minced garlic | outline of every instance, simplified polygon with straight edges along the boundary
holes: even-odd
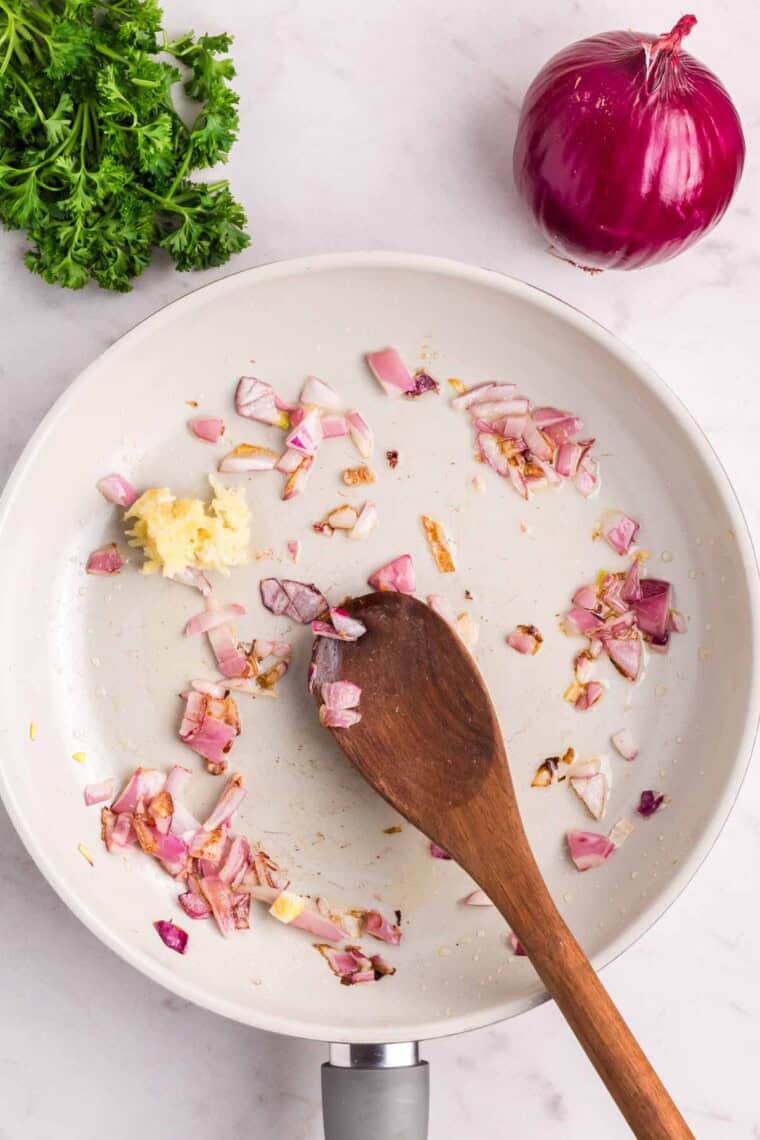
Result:
[[[134,519],[134,525],[127,532],[131,546],[142,548],[145,557],[142,572],[148,575],[160,571],[168,578],[189,568],[227,572],[229,567],[246,563],[249,557],[250,529],[250,512],[242,494],[238,489],[226,487],[210,476],[213,496],[209,504],[200,499],[177,499],[169,488],[152,488],[143,493],[125,514],[125,519]]]

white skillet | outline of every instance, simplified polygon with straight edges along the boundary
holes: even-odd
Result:
[[[0,793],[33,859],[70,908],[113,950],[177,994],[226,1016],[280,1033],[354,1044],[408,1042],[468,1030],[523,1011],[545,997],[528,961],[513,958],[497,913],[459,905],[470,884],[455,865],[430,859],[425,840],[405,823],[400,834],[383,833],[399,820],[347,765],[317,723],[304,684],[309,635],[262,610],[257,580],[271,573],[315,581],[334,599],[364,590],[367,573],[400,552],[415,555],[419,594],[443,593],[482,624],[478,659],[501,719],[526,826],[546,879],[574,933],[599,967],[627,948],[673,902],[714,842],[738,791],[750,754],[760,703],[760,613],[756,565],[744,519],[716,456],[682,405],[641,361],[597,324],[548,295],[492,272],[427,257],[378,253],[329,256],[277,264],[231,276],[166,307],[117,342],[70,387],[41,424],[10,479],[0,506],[0,619],[5,647],[0,692]],[[119,536],[117,513],[94,490],[97,477],[119,470],[139,486],[167,485],[184,494],[203,494],[205,475],[236,442],[273,444],[278,432],[236,417],[231,403],[235,380],[242,372],[265,377],[293,399],[310,371],[328,379],[375,427],[377,484],[347,492],[338,472],[359,459],[347,441],[325,442],[305,495],[283,504],[279,476],[240,476],[255,518],[255,549],[274,553],[218,583],[222,599],[248,605],[241,636],[292,636],[297,655],[278,702],[240,700],[244,729],[232,755],[250,790],[236,825],[289,868],[296,888],[353,906],[378,903],[403,912],[404,941],[391,957],[398,973],[377,985],[341,988],[307,937],[256,912],[250,932],[225,943],[210,922],[191,924],[189,952],[182,958],[163,947],[151,922],[180,915],[172,882],[145,857],[114,858],[100,846],[98,809],[83,807],[83,785],[145,765],[187,763],[190,755],[176,739],[181,690],[192,677],[213,674],[204,641],[182,639],[183,623],[201,607],[195,591],[137,573],[138,559],[115,581],[85,576],[87,552]],[[578,585],[623,562],[591,534],[604,508],[624,508],[643,522],[639,541],[653,552],[648,573],[670,578],[690,632],[674,638],[669,656],[651,656],[643,680],[633,688],[607,668],[608,694],[594,710],[580,715],[561,700],[578,643],[561,635],[557,620]],[[597,441],[603,479],[599,497],[585,502],[570,485],[523,502],[496,474],[475,463],[468,419],[450,409],[448,380],[514,379],[537,403],[555,404],[581,415]],[[636,821],[636,832],[602,869],[580,876],[565,855],[563,832],[593,824],[567,788],[531,789],[536,763],[573,745],[582,756],[610,752],[609,735],[624,725],[638,738],[642,754],[630,765],[613,755],[614,783],[606,826],[625,815]],[[385,398],[362,364],[363,352],[390,344],[441,380],[442,394],[408,402]],[[377,501],[381,524],[366,544],[311,534],[308,527],[344,497]],[[457,541],[459,573],[443,578],[427,552],[419,521],[421,511],[445,523]],[[190,401],[229,424],[218,447],[198,442],[186,430]],[[505,634],[518,623],[536,623],[546,640],[537,658],[523,658],[504,645]],[[668,792],[673,804],[648,822],[633,812],[644,787]],[[193,793],[199,806],[212,803],[220,785],[198,767]],[[284,555],[289,538],[302,538],[304,555],[295,569]],[[399,450],[399,468],[389,470],[385,449]],[[80,841],[90,847],[94,868],[77,851]],[[471,485],[478,473],[487,488],[481,495]]]

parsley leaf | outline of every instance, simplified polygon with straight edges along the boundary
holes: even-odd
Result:
[[[163,14],[157,0],[4,0],[0,5],[0,226],[25,230],[30,242],[25,264],[52,284],[78,289],[93,281],[110,290],[127,291],[149,263],[157,246],[167,251],[180,271],[221,265],[249,244],[245,212],[224,181],[197,183],[191,172],[226,161],[238,132],[238,98],[231,85],[235,72],[230,56],[231,36],[186,34],[171,42],[162,30]],[[186,123],[174,102],[173,93],[180,82],[194,106]]]

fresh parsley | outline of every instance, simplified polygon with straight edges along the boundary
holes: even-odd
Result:
[[[24,257],[28,267],[51,283],[77,289],[94,279],[104,288],[124,292],[151,261],[155,245],[167,250],[180,271],[221,265],[248,245],[245,213],[224,181],[192,181],[191,173],[226,161],[238,130],[238,97],[230,85],[236,70],[227,55],[232,39],[227,35],[185,35],[171,42],[161,28],[163,13],[155,0],[0,0],[0,223],[9,229],[25,230],[32,245]],[[173,92],[180,81],[193,104],[192,117],[186,122],[174,106]]]

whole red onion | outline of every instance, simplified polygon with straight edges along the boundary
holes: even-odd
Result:
[[[555,55],[532,82],[522,107],[514,153],[514,172],[517,188],[552,245],[569,258],[585,266],[632,269],[668,259],[692,245],[715,225],[727,208],[742,173],[746,146],[737,112],[721,82],[703,64],[681,50],[681,41],[697,21],[687,14],[666,34],[657,37],[622,30],[581,40]]]

